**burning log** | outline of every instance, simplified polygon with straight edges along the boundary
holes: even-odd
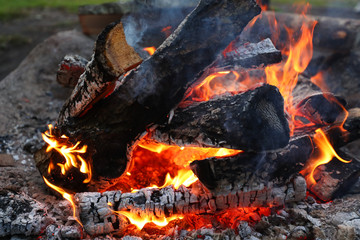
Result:
[[[136,69],[123,78],[114,92],[106,98],[94,104],[90,110],[84,112],[82,99],[88,99],[80,94],[79,88],[91,92],[101,92],[103,88],[109,86],[111,82],[121,74],[119,61],[112,65],[101,66],[105,62],[96,57],[103,46],[102,42],[107,40],[106,33],[119,26],[110,25],[100,36],[97,43],[93,60],[87,66],[87,70],[81,77],[85,79],[79,82],[72,96],[64,106],[59,116],[57,129],[55,134],[59,136],[65,134],[74,141],[84,141],[91,150],[88,154],[93,166],[93,189],[97,189],[101,186],[95,182],[101,179],[115,179],[122,175],[128,165],[127,154],[127,146],[151,124],[164,121],[167,115],[181,100],[186,90],[202,70],[215,60],[216,56],[237,36],[251,19],[261,11],[253,0],[229,1],[202,0],[193,12],[189,14],[174,33],[159,47],[153,56],[147,59]],[[48,166],[51,158],[50,154],[41,158],[44,154],[39,153],[36,161],[42,175],[46,177],[49,175],[41,165]],[[99,87],[98,82],[91,73],[99,73],[102,79]],[[89,81],[95,84],[88,84]],[[72,184],[68,184],[70,189]],[[84,184],[83,189],[87,188]]]
[[[232,209],[240,207],[268,207],[281,206],[285,204],[303,199],[306,195],[306,184],[303,178],[300,176],[287,184],[281,186],[263,187],[262,189],[245,191],[233,192],[226,195],[222,195],[216,196],[197,187],[189,188],[182,186],[177,190],[170,186],[162,189],[152,188],[145,188],[133,193],[122,193],[119,191],[113,191],[101,193],[93,192],[78,193],[75,196],[79,210],[80,218],[84,225],[85,231],[91,235],[104,234],[112,232],[122,232],[128,227],[130,223],[123,215],[131,216],[132,219],[142,221],[151,219],[160,221],[185,214],[213,214],[220,211]]]
[[[306,123],[310,122],[318,126],[325,126],[334,123],[341,114],[344,113],[344,106],[346,106],[346,101],[342,98],[338,96],[335,96],[331,93],[327,92],[325,93],[321,91],[321,89],[311,82],[311,80],[301,75],[300,74],[297,84],[292,93],[293,99],[293,104],[297,112],[297,114],[306,119]]]
[[[255,89],[233,96],[225,96],[205,102],[198,103],[183,109],[180,108],[175,111],[168,124],[156,126],[151,137],[157,141],[163,143],[180,146],[221,147],[236,149],[258,151],[281,148],[287,145],[289,140],[289,128],[287,120],[284,113],[284,100],[276,87],[269,85],[264,85]]]
[[[340,51],[347,52],[357,47],[358,47],[358,33],[360,29],[360,21],[356,19],[337,18],[322,16],[307,16],[307,22],[312,22],[316,21],[318,22],[314,30],[314,35],[313,42],[315,48],[339,52]],[[258,19],[251,30],[250,34],[242,36],[247,39],[264,39],[272,36],[271,29],[271,25],[275,20],[279,23],[284,23],[288,28],[296,31],[301,29],[304,19],[302,15],[298,14],[285,13],[266,11],[268,12],[263,12],[263,18]],[[279,35],[280,36],[286,36],[286,30],[284,27]],[[287,41],[287,39],[281,39],[279,43]]]
[[[77,85],[79,78],[85,71],[86,66],[88,62],[86,59],[78,55],[66,55],[60,64],[60,66],[57,72],[57,81],[62,85],[66,87],[74,88]]]
[[[249,68],[262,65],[263,66],[280,62],[282,59],[281,52],[275,48],[271,40],[268,38],[256,43],[246,43],[242,45],[220,55],[212,66],[219,68],[226,69],[228,66],[232,69],[237,66],[240,66],[244,68]]]
[[[85,72],[81,76],[72,94],[63,107],[58,118],[58,123],[62,124],[72,117],[76,117],[81,114],[85,114],[86,110],[95,102],[110,93],[114,88],[116,79],[126,72],[132,69],[141,63],[142,60],[132,47],[127,44],[122,24],[120,23],[113,23],[108,25],[98,37],[95,46],[94,53],[91,60],[87,63]]]
[[[317,168],[315,175],[316,184],[309,186],[309,190],[323,201],[329,201],[335,198],[341,197],[348,193],[351,189],[352,185],[357,182],[360,178],[360,161],[357,157],[350,154],[345,151],[337,150],[337,152],[343,159],[347,160],[351,160],[351,162],[346,164],[336,160],[332,161],[327,164]]]
[[[299,173],[310,158],[314,150],[313,135],[309,134],[293,138],[284,149],[259,153],[248,153],[244,152],[231,157],[219,158],[209,158],[204,160],[191,162],[190,167],[201,182],[215,195],[228,193],[234,191],[238,191],[246,189],[250,186],[261,186],[265,185],[269,182],[286,182],[290,178]],[[360,128],[360,113],[359,109],[354,109],[349,111],[349,115],[343,127],[349,132],[344,136],[338,128],[329,127],[323,130],[329,138],[335,148],[339,148],[350,142],[360,138],[359,132]]]

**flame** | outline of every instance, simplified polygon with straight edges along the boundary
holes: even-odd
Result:
[[[51,183],[44,177],[43,176],[44,181],[48,186],[56,191],[62,195],[62,197],[71,203],[73,211],[73,216],[76,221],[83,227],[83,226],[80,220],[78,219],[77,214],[76,207],[73,199],[73,195],[70,194],[66,192],[66,191],[59,187]]]
[[[150,55],[153,55],[156,50],[157,49],[153,46],[151,47],[147,47],[142,49],[145,51]]]
[[[318,152],[311,157],[308,164],[300,173],[306,177],[307,182],[313,185],[317,183],[314,177],[314,172],[317,167],[328,163],[335,157],[336,158],[342,162],[347,163],[352,162],[350,161],[345,160],[338,155],[330,143],[328,139],[322,129],[318,128],[315,132],[314,138],[313,140],[315,145],[318,149]]]
[[[152,216],[140,217],[139,215],[132,213],[128,211],[113,211],[114,213],[122,215],[126,217],[127,217],[131,224],[133,224],[140,230],[148,223],[153,223],[158,226],[162,227],[166,226],[169,222],[177,219],[181,219],[185,218],[181,215],[175,215],[168,217],[158,217]]]
[[[62,175],[66,175],[66,172],[71,168],[78,168],[80,172],[88,176],[82,183],[89,183],[92,177],[91,165],[78,154],[86,153],[87,149],[87,145],[83,145],[80,149],[80,142],[78,142],[74,145],[67,141],[68,137],[64,136],[64,135],[59,138],[66,140],[65,142],[57,139],[52,133],[53,126],[50,124],[48,124],[49,130],[42,134],[42,138],[48,145],[46,152],[49,152],[54,149],[64,157],[66,163],[57,163],[56,165],[60,167]],[[53,169],[54,171],[55,167],[54,162],[50,162],[48,169],[49,175]]]
[[[321,90],[323,92],[330,92],[328,87],[325,82],[325,77],[324,79],[325,72],[321,71],[319,72],[315,75],[316,76],[311,77],[311,82],[318,86]]]

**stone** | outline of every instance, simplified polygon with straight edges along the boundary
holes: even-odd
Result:
[[[15,166],[15,161],[13,157],[11,156],[13,155],[5,154],[0,154],[0,167],[9,166]]]
[[[336,239],[339,240],[353,240],[357,239],[356,236],[354,227],[342,225],[337,225],[338,229],[336,235]]]

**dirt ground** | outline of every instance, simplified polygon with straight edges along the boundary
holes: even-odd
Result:
[[[50,36],[60,31],[75,29],[80,29],[80,26],[77,14],[55,9],[36,9],[29,11],[27,15],[21,18],[5,21],[0,21],[0,81],[19,65],[19,64],[35,46]]]

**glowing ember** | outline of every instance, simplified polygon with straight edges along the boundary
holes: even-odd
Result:
[[[336,153],[326,136],[322,129],[317,129],[314,138],[314,142],[317,148],[318,148],[318,153],[317,151],[316,155],[312,156],[308,164],[300,173],[305,176],[308,183],[312,184],[316,184],[316,182],[314,178],[314,172],[315,170],[318,166],[326,164],[330,162],[334,157],[341,161],[345,163],[347,163],[352,162],[343,159]]]
[[[157,49],[153,46],[151,47],[147,47],[142,49],[145,51],[150,55],[153,55],[156,50]]]
[[[165,27],[160,31],[164,33],[166,37],[169,37],[171,35],[172,31],[172,26],[169,26]]]
[[[183,216],[177,215],[176,215],[169,217],[163,217],[161,218],[153,216],[140,217],[139,215],[126,211],[114,211],[114,213],[122,215],[127,217],[131,224],[133,224],[140,230],[148,223],[153,223],[158,226],[162,227],[166,226],[169,222],[178,219],[183,219]]]

